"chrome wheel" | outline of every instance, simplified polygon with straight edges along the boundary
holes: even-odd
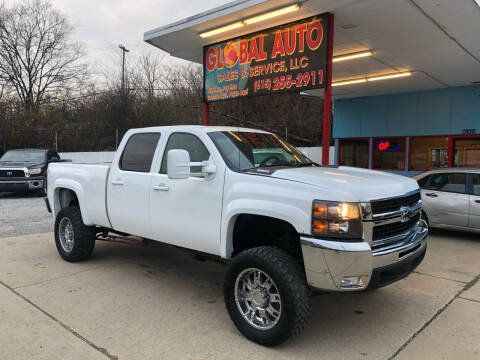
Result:
[[[238,276],[235,283],[235,301],[238,308],[244,319],[253,327],[262,330],[267,330],[273,328],[278,322],[280,318],[282,309],[282,304],[280,294],[277,287],[271,278],[264,272],[256,268],[248,268],[241,272]]]
[[[62,247],[65,252],[69,252],[72,251],[74,244],[74,232],[73,225],[71,221],[68,217],[65,217],[60,220],[58,232],[60,243]]]

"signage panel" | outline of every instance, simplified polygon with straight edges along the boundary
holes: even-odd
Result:
[[[204,99],[208,102],[212,102],[237,98],[303,90],[324,88],[327,62],[328,14],[322,14],[221,42],[216,44],[208,45],[203,48],[204,88]]]

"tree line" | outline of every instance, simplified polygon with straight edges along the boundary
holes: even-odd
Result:
[[[179,124],[202,124],[203,84],[202,66],[196,65],[167,65],[160,50],[130,52],[126,69],[125,86],[121,86],[121,67],[110,67],[100,76],[93,73],[85,63],[83,45],[74,39],[74,29],[66,16],[58,11],[46,0],[24,0],[9,7],[0,5],[0,151],[20,147],[57,147],[59,151],[90,151],[113,150],[124,132],[130,128]],[[290,143],[300,146],[317,146],[321,144],[321,129],[322,105],[321,99],[291,93],[232,100],[210,104],[210,124],[259,128],[269,130],[287,138]]]

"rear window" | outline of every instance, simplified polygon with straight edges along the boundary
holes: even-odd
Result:
[[[160,137],[160,133],[142,133],[140,134],[135,134],[130,137],[126,145],[120,161],[120,169],[127,171],[144,172],[149,172],[151,167],[155,151]]]
[[[480,196],[480,174],[472,174],[472,177],[473,195]]]

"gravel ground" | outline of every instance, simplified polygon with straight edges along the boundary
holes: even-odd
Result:
[[[36,193],[26,194],[22,194],[0,193],[0,237],[7,237],[41,233],[49,232],[53,231],[53,218],[46,208],[43,197],[39,197]]]

